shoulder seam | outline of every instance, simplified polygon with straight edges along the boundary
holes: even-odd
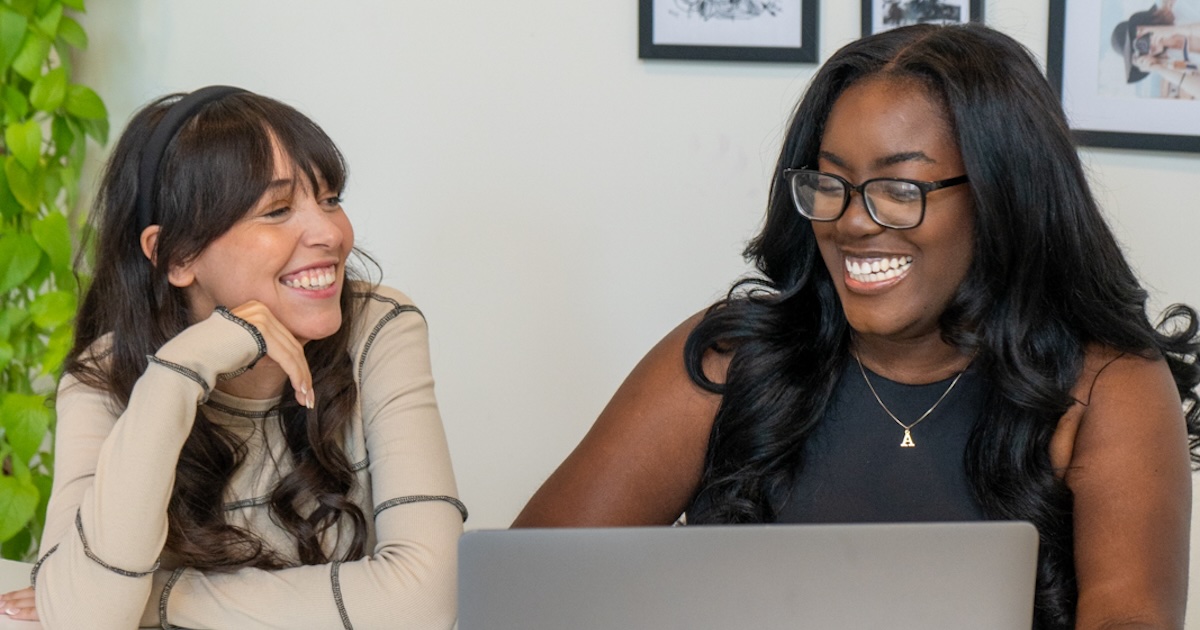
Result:
[[[391,309],[384,314],[376,323],[365,342],[356,367],[356,373],[359,383],[361,383],[367,357],[373,345],[375,339],[384,326],[404,312],[414,312],[421,316],[424,321],[425,317],[417,306],[410,304],[401,304],[395,299],[372,292],[366,293],[354,293],[355,297],[371,299],[391,305]]]

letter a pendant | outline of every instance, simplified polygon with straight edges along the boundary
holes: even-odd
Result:
[[[915,444],[911,436],[910,430],[906,428],[904,432],[904,436],[903,440],[899,445],[906,448],[911,447],[915,447]]]

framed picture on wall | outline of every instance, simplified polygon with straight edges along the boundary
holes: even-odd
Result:
[[[949,24],[961,23],[969,21],[982,22],[984,18],[984,0],[862,0],[862,32],[864,36],[908,25],[922,23]]]
[[[1047,71],[1050,81],[1058,90],[1078,143],[1094,146],[1154,150],[1200,152],[1200,0],[1050,0]]]
[[[639,0],[639,59],[677,59],[816,63],[818,55],[818,0]]]

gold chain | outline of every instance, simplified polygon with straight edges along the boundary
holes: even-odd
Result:
[[[862,375],[869,389],[880,406],[896,423],[904,429],[904,438],[899,446],[907,448],[916,446],[911,436],[911,429],[928,417],[954,388],[966,370],[965,368],[957,374],[949,386],[931,407],[922,414],[918,419],[907,425],[899,420],[896,416],[883,402],[868,378],[861,360],[856,352],[853,353]]]

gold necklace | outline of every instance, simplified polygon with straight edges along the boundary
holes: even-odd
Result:
[[[853,353],[862,375],[869,389],[878,403],[888,415],[892,419],[904,429],[904,437],[899,446],[906,448],[916,447],[911,435],[911,429],[928,417],[953,389],[966,370],[960,371],[955,377],[949,386],[931,407],[922,414],[918,419],[907,425],[900,421],[883,402],[869,380],[858,353]]]

